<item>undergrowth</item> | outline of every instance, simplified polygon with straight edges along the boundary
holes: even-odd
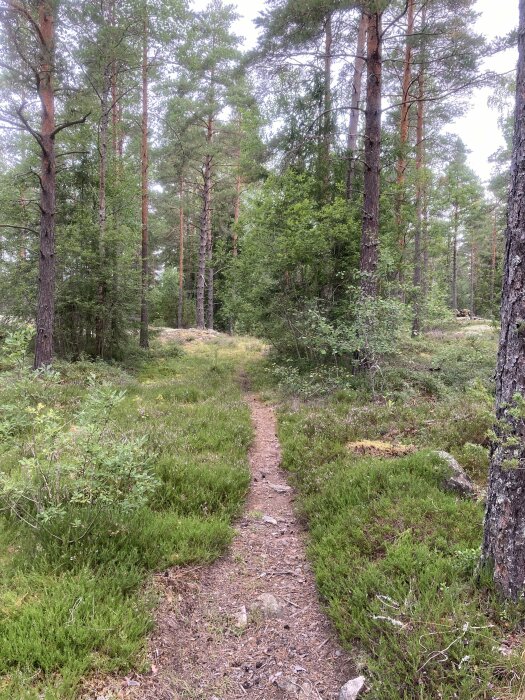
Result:
[[[61,700],[76,697],[80,683],[94,673],[123,673],[143,665],[146,633],[151,629],[155,593],[149,584],[151,572],[175,565],[208,563],[221,554],[232,538],[231,519],[238,513],[248,486],[247,451],[252,432],[248,409],[243,402],[236,375],[240,357],[247,357],[246,345],[220,340],[215,344],[181,347],[157,344],[152,352],[128,359],[128,370],[98,362],[57,363],[53,370],[35,375],[4,355],[7,367],[0,377],[0,465],[2,480],[0,527],[0,696],[1,700]]]

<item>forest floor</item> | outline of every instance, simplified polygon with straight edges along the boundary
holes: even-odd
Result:
[[[98,691],[97,698],[134,698],[138,700],[211,699],[232,700],[236,698],[279,700],[287,696],[304,700],[331,700],[338,697],[340,689],[355,673],[350,657],[338,644],[335,631],[321,607],[312,570],[306,555],[306,534],[295,507],[295,495],[280,467],[281,451],[277,436],[274,409],[249,392],[249,380],[240,368],[239,380],[244,387],[254,429],[254,438],[249,454],[251,484],[243,514],[235,525],[235,536],[227,554],[210,566],[186,569],[173,568],[156,577],[162,599],[156,614],[155,630],[149,641],[150,668],[155,672],[135,677],[131,686],[127,678],[108,689]],[[230,339],[210,331],[163,329],[158,338],[163,345],[174,341],[196,347],[201,343],[231,343]]]
[[[493,423],[494,368],[497,344],[497,331],[490,322],[471,320],[452,323],[401,343],[397,353],[384,361],[374,380],[342,371],[305,370],[297,372],[279,370],[279,430],[284,466],[298,495],[301,511],[308,523],[309,555],[316,577],[319,594],[345,648],[353,649],[358,673],[367,678],[367,700],[525,700],[525,641],[522,610],[503,605],[495,594],[487,572],[478,572],[483,525],[483,494],[488,472],[489,432]],[[461,498],[445,489],[447,468],[437,451],[451,452],[475,483],[481,496],[476,499]],[[276,395],[260,365],[254,367],[254,385],[271,396]]]
[[[487,581],[477,579],[483,503],[459,498],[442,487],[447,468],[434,450],[452,452],[482,490],[486,479],[496,335],[489,323],[467,320],[405,342],[373,381],[341,371],[279,368],[259,341],[209,332],[161,330],[150,354],[130,362],[128,370],[95,363],[57,365],[55,378],[33,380],[0,375],[0,398],[5,408],[2,465],[14,471],[31,435],[24,412],[35,403],[42,414],[51,406],[71,423],[94,379],[125,390],[127,396],[115,416],[115,436],[121,431],[148,439],[159,486],[149,506],[121,526],[96,530],[77,549],[60,554],[55,545],[0,516],[1,569],[0,574],[0,699],[5,700],[69,700],[80,696],[86,700],[332,700],[346,681],[364,675],[367,700],[524,700],[525,648],[519,614],[498,602]]]
[[[165,593],[156,616],[156,630],[150,641],[151,663],[157,673],[140,679],[140,686],[119,693],[118,697],[139,698],[143,700],[169,700],[187,698],[231,700],[235,698],[278,700],[286,696],[307,700],[337,698],[340,689],[353,671],[349,657],[337,644],[335,632],[321,610],[313,574],[305,554],[305,535],[294,508],[294,496],[280,468],[280,453],[273,410],[249,394],[246,398],[250,406],[256,436],[250,454],[252,481],[244,515],[236,524],[236,535],[227,555],[209,567],[191,570],[181,576],[180,570],[167,571],[160,581]]]

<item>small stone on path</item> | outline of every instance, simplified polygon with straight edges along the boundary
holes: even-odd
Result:
[[[270,484],[272,483],[268,484],[271,489],[276,492],[282,494],[290,492],[292,490],[290,486],[286,485],[276,484]]]
[[[236,617],[236,623],[237,627],[242,629],[246,627],[248,623],[248,616],[247,611],[245,606],[242,606],[239,611]]]
[[[260,611],[265,617],[280,617],[283,611],[283,607],[274,595],[267,593],[263,593],[258,597],[254,607],[255,609]]]
[[[274,518],[270,516],[266,515],[263,518],[263,522],[267,524],[276,525],[278,525],[278,521]]]
[[[366,678],[361,676],[351,680],[342,687],[339,696],[339,700],[356,700],[365,686]]]
[[[297,684],[287,677],[283,676],[279,676],[281,677],[276,678],[274,682],[277,687],[284,692],[291,695],[297,695],[298,691]]]

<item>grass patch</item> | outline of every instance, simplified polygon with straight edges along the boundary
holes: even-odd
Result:
[[[58,522],[62,537],[59,541],[50,527],[37,535],[8,514],[0,516],[0,699],[63,700],[75,697],[81,680],[92,673],[124,673],[143,664],[146,634],[151,628],[155,596],[148,584],[150,573],[168,566],[207,563],[218,557],[232,540],[231,522],[242,506],[249,483],[247,452],[253,434],[248,409],[242,399],[236,368],[250,355],[244,342],[221,341],[211,344],[194,343],[188,348],[157,344],[148,356],[139,352],[127,369],[96,363],[58,364],[54,377],[0,375],[0,426],[4,437],[0,451],[0,470],[6,474],[14,474],[27,453],[34,427],[31,410],[40,404],[54,411],[69,431],[69,421],[82,404],[91,385],[102,382],[127,393],[112,413],[114,440],[144,438],[144,452],[156,485],[146,504],[120,518],[104,511],[81,538],[74,539],[76,523],[86,508],[71,504]]]

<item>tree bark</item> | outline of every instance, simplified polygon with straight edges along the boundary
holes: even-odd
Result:
[[[476,277],[476,269],[477,251],[477,247],[475,241],[471,241],[470,258],[470,305],[469,303],[471,317],[474,317],[476,314],[475,301]]]
[[[368,12],[367,61],[367,98],[365,128],[364,203],[360,259],[361,289],[362,296],[375,298],[377,294],[377,269],[379,257],[379,207],[380,183],[381,114],[382,60],[381,32],[382,20],[382,12]]]
[[[422,242],[423,246],[422,289],[423,298],[426,299],[432,286],[431,273],[431,268],[429,264],[429,248],[430,244],[429,235],[429,219],[428,196],[428,184],[426,178],[423,187],[423,213]]]
[[[142,231],[141,259],[142,263],[141,287],[140,347],[149,348],[149,324],[148,301],[149,279],[149,229],[148,225],[149,205],[148,171],[149,167],[148,138],[148,20],[145,16],[143,24],[142,86],[142,116],[141,163],[142,197],[141,209]]]
[[[354,64],[354,72],[352,86],[352,93],[347,143],[347,163],[346,186],[346,200],[351,202],[353,191],[355,172],[358,130],[359,124],[359,110],[361,101],[362,79],[366,63],[366,38],[368,22],[368,15],[363,11],[359,23],[356,50],[356,56]]]
[[[331,92],[332,72],[332,50],[333,38],[332,15],[330,12],[326,17],[325,28],[324,78],[324,90],[322,130],[320,164],[320,172],[323,189],[323,195],[326,196],[330,185],[330,165],[332,133],[332,96]]]
[[[97,314],[95,322],[95,351],[97,356],[103,357],[105,341],[105,308],[106,298],[105,261],[106,255],[105,236],[107,219],[106,192],[108,153],[109,120],[111,108],[109,103],[112,80],[112,65],[108,63],[104,68],[103,83],[100,99],[101,115],[99,131],[99,203],[98,214],[99,236],[99,262],[98,303]]]
[[[497,256],[497,210],[495,210],[494,215],[492,231],[491,248],[491,286],[490,297],[491,313],[494,313],[494,308],[496,289],[495,280],[496,276]]]
[[[179,278],[178,301],[178,309],[177,324],[178,328],[182,328],[183,324],[184,296],[184,229],[185,225],[184,208],[184,181],[182,177],[180,179],[180,189],[179,194],[180,198],[179,211],[180,216],[179,243]]]
[[[452,268],[451,291],[451,306],[452,310],[458,310],[457,285],[457,273],[458,243],[459,221],[459,206],[458,202],[454,202],[453,225],[452,248]]]
[[[211,219],[212,181],[212,164],[213,156],[209,154],[205,156],[203,170],[202,209],[200,225],[199,252],[197,287],[197,295],[196,318],[198,328],[213,327],[213,305],[214,301],[213,294],[214,272],[211,266],[213,249]],[[213,119],[208,122],[207,140],[210,145],[210,133],[213,134]],[[205,308],[205,294],[207,290],[207,303]]]
[[[233,257],[238,257],[238,235],[236,226],[237,226],[240,216],[240,205],[242,186],[242,178],[239,172],[236,179],[236,191],[235,195],[234,216],[234,225],[232,237],[232,249]]]
[[[424,144],[425,128],[425,78],[423,65],[418,76],[417,120],[416,137],[416,223],[414,241],[414,264],[413,279],[414,295],[412,337],[419,335],[421,328],[421,315],[423,300],[422,267],[422,243],[424,220],[424,165],[425,149]],[[425,23],[425,11],[423,10],[422,22]]]
[[[207,206],[208,196],[207,192],[208,180],[204,173],[204,180],[202,192],[202,200],[203,200],[199,231],[199,246],[198,267],[196,291],[196,323],[198,329],[205,329],[205,297],[206,275],[207,243]],[[206,171],[206,160],[204,169]]]
[[[118,154],[119,124],[119,113],[118,96],[117,73],[118,69],[116,57],[113,57],[111,68],[111,98],[112,102],[111,106],[112,122],[112,146],[113,156],[116,160]],[[111,25],[115,30],[116,24],[116,0],[111,0]]]
[[[232,236],[232,249],[233,257],[238,257],[238,239],[237,226],[240,216],[241,195],[242,189],[241,158],[241,148],[239,144],[237,151],[237,166],[236,185],[234,207],[234,224]],[[239,138],[241,138],[241,118],[239,118]]]
[[[506,238],[501,314],[501,330],[496,377],[496,438],[492,444],[490,472],[482,560],[493,568],[494,580],[498,589],[505,597],[515,600],[523,596],[525,589],[525,425],[522,401],[525,394],[525,297],[523,293],[525,286],[525,230],[523,223],[525,212],[525,0],[519,0],[520,16],[518,38],[519,53],[517,79],[514,143]]]
[[[395,222],[398,235],[398,241],[400,256],[398,276],[401,286],[404,281],[404,272],[406,241],[406,236],[403,219],[404,190],[406,171],[408,163],[407,156],[407,149],[409,137],[410,115],[411,102],[410,97],[410,90],[412,86],[412,60],[413,56],[412,39],[414,32],[414,0],[407,0],[407,24],[403,70],[402,93],[402,100],[400,114],[400,124],[399,128],[400,138],[399,152],[396,169],[396,175],[397,193],[395,201]]]
[[[206,197],[205,204],[206,246],[207,276],[207,328],[213,331],[214,325],[214,279],[213,256],[212,204],[213,188],[213,157],[210,152],[206,159],[205,176],[207,183],[205,190]],[[207,136],[207,142],[211,152],[213,138],[213,132],[214,124],[213,117],[211,114],[208,119]]]
[[[56,189],[55,117],[55,100],[53,82],[55,66],[55,26],[52,5],[44,0],[39,3],[39,12],[38,25],[40,37],[40,52],[38,72],[38,93],[41,105],[41,131],[40,138],[41,152],[40,203],[39,267],[38,288],[38,296],[36,320],[36,342],[34,364],[35,369],[50,365],[53,358],[53,341],[55,297],[55,229]]]

